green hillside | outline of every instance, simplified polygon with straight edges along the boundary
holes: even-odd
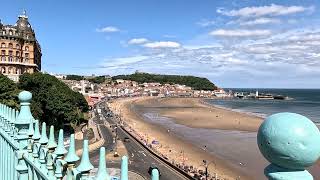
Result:
[[[112,80],[120,79],[129,80],[135,81],[139,83],[150,82],[158,82],[162,84],[168,83],[169,84],[177,84],[186,85],[196,90],[214,90],[218,87],[206,78],[197,77],[193,76],[170,75],[148,74],[150,73],[134,73],[136,74],[126,75],[120,75],[114,76],[113,75]]]

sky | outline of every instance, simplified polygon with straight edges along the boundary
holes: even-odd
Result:
[[[166,74],[193,75],[207,78],[220,87],[257,88],[320,88],[320,1],[314,0],[261,0],[257,1],[249,0],[126,0],[50,0],[35,0],[31,1],[21,0],[1,0],[0,17],[3,24],[15,24],[18,15],[25,9],[31,24],[42,47],[42,71],[50,73],[92,75],[112,75],[133,73],[137,70],[143,72]]]

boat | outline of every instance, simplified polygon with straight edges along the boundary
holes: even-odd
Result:
[[[264,95],[260,95],[256,96],[256,99],[261,100],[273,100],[274,98],[275,97],[270,94],[266,94]]]
[[[279,100],[285,100],[287,98],[284,96],[280,95],[276,95],[275,94],[274,99]]]

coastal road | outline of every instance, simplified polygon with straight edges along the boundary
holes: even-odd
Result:
[[[133,138],[118,125],[117,131],[117,135],[119,139],[123,141],[124,138],[129,138],[129,141],[124,143],[128,153],[129,163],[129,170],[137,173],[141,175],[146,179],[150,179],[151,178],[148,172],[149,166],[154,166],[158,168],[161,174],[160,179],[163,180],[183,180],[190,179],[169,166],[164,162],[153,155],[143,146]],[[102,109],[102,114],[107,122],[111,125],[116,125],[115,120],[111,117],[106,116],[112,112],[105,110],[101,103],[97,105]],[[112,142],[112,135],[109,129],[105,127],[100,126],[101,132],[105,139],[110,139]],[[107,167],[120,168],[120,162],[107,162]],[[99,156],[97,151],[92,153],[91,157],[93,157],[94,161],[94,165],[99,162],[97,160]],[[107,143],[106,145],[112,148],[113,146]]]

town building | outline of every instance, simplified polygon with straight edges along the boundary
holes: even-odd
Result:
[[[0,19],[0,73],[6,75],[11,79],[15,81],[19,81],[19,76],[24,73],[32,73],[37,72],[41,70],[41,56],[42,56],[40,44],[38,42],[34,31],[32,27],[29,22],[28,17],[24,11],[22,15],[18,16],[18,19],[15,25],[4,25]]]

